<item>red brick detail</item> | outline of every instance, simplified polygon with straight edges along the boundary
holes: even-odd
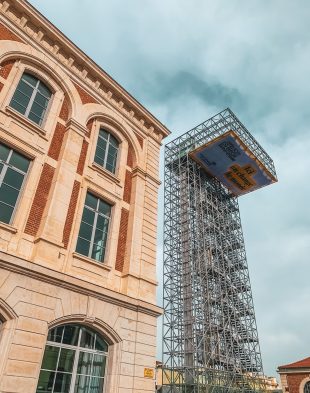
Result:
[[[66,97],[65,97],[61,108],[59,116],[62,120],[67,121],[69,117],[70,110],[69,99]]]
[[[289,393],[299,393],[299,388],[302,381],[304,379],[307,377],[308,377],[309,373],[296,373],[292,374],[287,374],[287,379],[289,391]]]
[[[143,150],[143,139],[139,134],[135,133],[134,133],[136,137],[137,138],[140,145]]]
[[[85,140],[83,140],[83,142],[80,155],[78,164],[77,169],[77,173],[80,175],[84,174],[83,173],[85,163],[88,147],[88,142]]]
[[[130,171],[128,170],[126,170],[125,181],[124,185],[124,189],[123,200],[128,203],[130,203],[131,196],[132,182],[132,175]]]
[[[90,119],[87,123],[86,128],[87,126],[88,132],[85,134],[89,137],[90,137],[93,124],[95,119]]]
[[[7,28],[7,27],[0,23],[0,40],[8,40],[22,42],[22,40]]]
[[[11,70],[15,62],[15,60],[9,60],[2,63],[0,69],[0,76],[6,80],[9,75]]]
[[[133,166],[134,160],[134,156],[135,154],[132,146],[129,144],[128,148],[127,161],[127,167],[128,165],[131,169]]]
[[[74,85],[76,89],[77,90],[80,97],[83,105],[89,103],[98,103],[98,101],[96,100],[82,88],[78,85],[73,82]]]
[[[121,213],[120,226],[117,251],[115,269],[121,272],[123,271],[125,256],[126,249],[127,235],[128,227],[129,211],[123,208],[122,207]]]
[[[49,148],[48,155],[49,156],[54,159],[57,160],[59,159],[60,152],[63,141],[64,135],[66,130],[65,126],[59,123],[57,123],[52,140]]]
[[[63,239],[64,247],[67,248],[68,246],[69,241],[73,222],[79,194],[80,186],[80,182],[76,180],[75,179],[72,191],[69,205],[68,209],[65,223],[63,233]]]
[[[33,201],[31,208],[26,225],[25,229],[25,233],[35,236],[37,234],[41,221],[43,214],[48,198],[49,193],[51,188],[53,177],[55,170],[53,167],[46,163],[45,163],[43,167],[42,171],[36,191],[34,196]]]

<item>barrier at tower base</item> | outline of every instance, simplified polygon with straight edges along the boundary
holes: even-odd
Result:
[[[171,142],[165,146],[164,263],[164,274],[163,303],[164,307],[163,330],[163,383],[161,388],[163,393],[249,393],[264,392],[264,376],[242,229],[239,211],[238,197],[273,183],[277,181],[273,161],[229,108],[221,112]]]

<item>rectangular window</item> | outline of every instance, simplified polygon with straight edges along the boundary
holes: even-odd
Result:
[[[77,244],[76,251],[81,254],[101,262],[104,260],[106,245],[111,214],[111,205],[110,205],[97,197],[88,192],[86,198],[83,213]]]
[[[110,133],[104,129],[100,129],[97,144],[95,155],[95,162],[112,173],[115,173],[118,153],[119,147],[119,143],[117,139]]]
[[[42,124],[49,102],[51,98],[52,94],[48,87],[44,83],[34,76],[28,73],[24,73],[15,91],[11,101],[10,106],[34,122],[40,125]]]
[[[13,214],[29,167],[30,160],[19,153],[0,143],[0,221],[10,224]]]

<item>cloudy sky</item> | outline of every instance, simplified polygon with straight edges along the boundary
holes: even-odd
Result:
[[[65,0],[30,0],[40,11],[165,124],[172,132],[169,141],[228,106],[233,110],[275,161],[279,183],[240,198],[240,205],[265,373],[275,375],[276,366],[310,356],[310,214],[309,209],[310,183],[308,178],[310,165],[310,76],[310,4],[308,0],[253,0],[248,2],[239,0],[129,0]],[[158,271],[161,280],[162,217],[160,221]],[[159,287],[159,303],[163,289]]]

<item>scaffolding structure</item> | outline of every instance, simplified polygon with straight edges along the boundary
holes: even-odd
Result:
[[[220,113],[166,145],[165,152],[164,263],[164,311],[163,334],[163,393],[208,393],[263,392],[263,370],[255,317],[242,230],[239,212],[238,199],[217,179],[211,176],[195,161],[190,157],[190,152],[232,129],[275,178],[276,174],[272,160],[233,113],[229,108]]]

